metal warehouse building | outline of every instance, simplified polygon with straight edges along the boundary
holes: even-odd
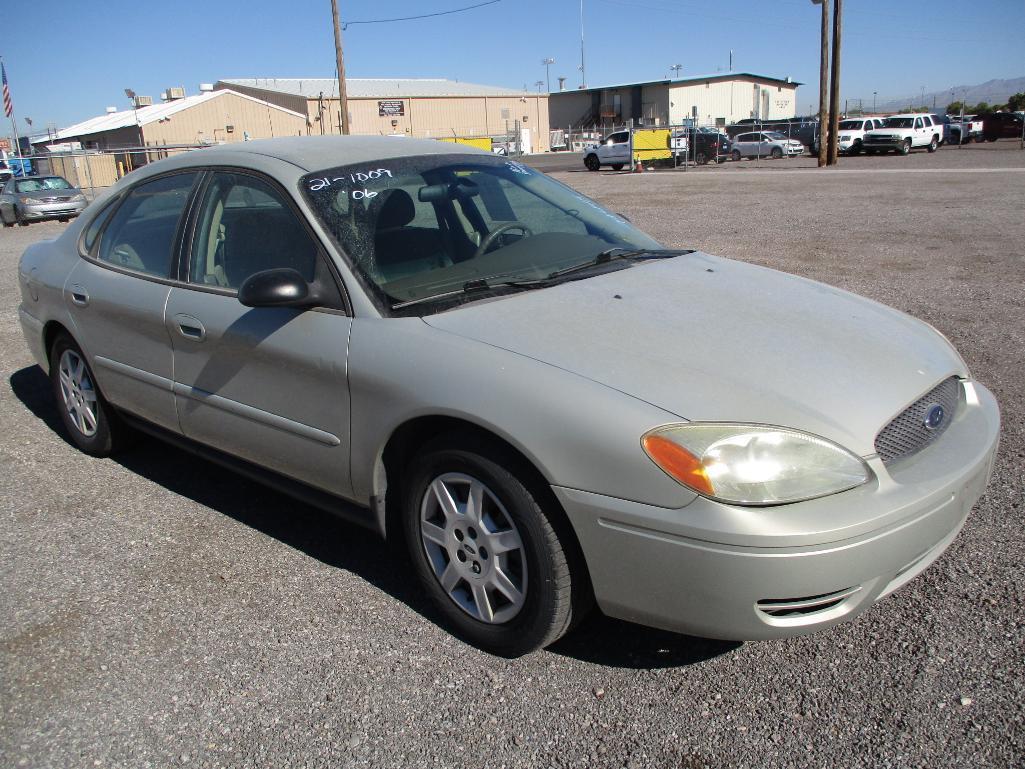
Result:
[[[347,99],[351,133],[367,135],[401,135],[424,138],[485,137],[506,138],[512,134],[518,121],[525,150],[542,151],[549,149],[549,95],[443,79],[370,79],[346,78]],[[340,134],[340,115],[337,80],[329,78],[254,78],[219,80],[215,89],[229,89],[271,102],[306,116],[308,132],[312,134]]]
[[[222,90],[171,99],[165,102],[101,115],[63,129],[51,136],[33,137],[33,144],[81,143],[83,149],[106,150],[148,146],[198,145],[242,141],[249,139],[302,135],[306,130],[306,114],[292,111],[275,104],[232,91]]]
[[[796,90],[800,84],[792,81],[749,73],[729,73],[625,84],[552,93],[549,100],[551,125],[555,128],[584,128],[607,125],[621,125],[632,119],[639,125],[679,125],[691,117],[695,108],[699,125],[727,125],[746,118],[770,120],[792,117],[796,114]]]

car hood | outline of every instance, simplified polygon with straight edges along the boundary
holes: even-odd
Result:
[[[431,326],[550,364],[603,384],[689,420],[767,423],[805,430],[834,441],[863,456],[874,454],[874,436],[890,419],[946,377],[968,374],[954,348],[927,324],[885,306],[829,286],[757,266],[696,253],[498,299],[477,302],[423,319]]]

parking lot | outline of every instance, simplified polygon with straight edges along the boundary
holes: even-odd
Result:
[[[552,175],[608,206],[671,247],[690,247],[820,280],[902,309],[935,325],[957,345],[975,376],[996,393],[1004,415],[1001,447],[992,482],[952,547],[927,572],[853,622],[806,638],[741,644],[694,639],[594,616],[552,648],[517,660],[497,659],[465,645],[444,630],[399,558],[370,534],[151,440],[114,460],[93,460],[63,438],[45,375],[32,363],[17,323],[17,258],[29,242],[58,235],[67,225],[48,223],[0,231],[0,457],[0,575],[0,761],[7,766],[45,767],[290,766],[371,767],[760,767],[764,766],[1013,767],[1025,765],[1025,570],[1025,476],[1025,155],[1015,140],[910,155],[843,159],[837,169],[814,170],[815,159],[749,161],[660,174],[586,173],[578,155],[539,160],[568,164]]]

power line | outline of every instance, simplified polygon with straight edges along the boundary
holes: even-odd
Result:
[[[359,24],[387,23],[421,19],[453,14],[458,13],[501,2],[503,0],[487,0],[487,2],[483,2],[473,5],[451,10],[411,16],[385,19],[347,21],[342,23],[342,30],[347,29],[349,25]]]

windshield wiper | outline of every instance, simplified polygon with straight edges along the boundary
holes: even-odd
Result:
[[[475,279],[467,282],[459,289],[426,296],[397,303],[390,305],[393,311],[420,304],[477,293],[485,293],[505,288],[526,289],[543,287],[544,281],[518,281],[510,280],[493,283],[485,279]]]
[[[616,247],[600,252],[590,260],[563,268],[548,274],[547,280],[553,280],[565,275],[573,273],[620,259],[633,259],[640,260],[669,258],[694,253],[694,249],[627,249],[620,247]]]

